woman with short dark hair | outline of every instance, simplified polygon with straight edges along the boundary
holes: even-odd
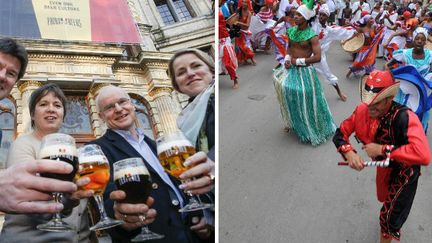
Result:
[[[77,231],[59,232],[49,232],[36,229],[37,225],[48,222],[52,216],[51,214],[6,214],[4,223],[0,238],[0,242],[86,242],[90,242],[89,218],[87,216],[87,200],[79,200],[79,199],[93,196],[93,191],[77,191],[73,195],[65,196],[61,200],[64,205],[63,213],[65,222],[75,227]],[[37,159],[42,138],[46,135],[58,132],[63,122],[66,112],[66,97],[60,88],[55,84],[46,84],[33,92],[30,98],[29,107],[33,131],[16,139],[10,148],[7,160],[8,167],[23,161],[29,161]],[[79,180],[75,183],[79,186],[85,185],[85,180]]]

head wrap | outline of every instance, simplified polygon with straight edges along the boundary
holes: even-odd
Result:
[[[372,16],[368,14],[364,16],[357,22],[361,25],[365,25],[372,17]]]
[[[327,5],[322,5],[319,10],[319,13],[322,13],[326,15],[326,16],[330,16],[330,11]]]
[[[303,4],[302,5],[298,7],[296,11],[302,15],[306,20],[310,20],[315,14],[315,10],[314,12],[313,7],[314,1],[312,0],[303,0]]]
[[[265,0],[265,4],[268,5],[272,5],[273,4],[273,0]]]
[[[428,35],[428,33],[427,29],[426,29],[422,27],[417,27],[413,33],[413,38],[415,39],[418,34],[424,34],[424,35],[427,39]]]
[[[285,12],[287,12],[292,11],[290,10],[296,7],[293,5],[287,5],[286,9],[285,7]]]

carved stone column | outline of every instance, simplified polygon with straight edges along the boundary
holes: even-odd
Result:
[[[151,25],[143,24],[138,24],[139,30],[141,34],[142,40],[141,46],[142,50],[147,51],[157,51],[156,47],[154,44],[154,42],[151,36],[152,35],[151,32],[152,27]]]
[[[24,133],[26,133],[32,130],[31,125],[31,120],[29,108],[29,103],[30,97],[33,92],[33,91],[42,86],[42,83],[38,81],[28,80],[30,81],[25,81],[19,84],[18,88],[22,95],[21,102],[21,113],[22,123],[18,125],[17,129],[19,134]],[[19,112],[17,112],[19,117]]]
[[[110,84],[102,83],[104,84],[98,84],[92,87],[89,92],[87,96],[88,102],[90,107],[90,113],[92,125],[94,132],[95,137],[99,137],[102,136],[107,128],[106,124],[99,118],[98,111],[96,103],[96,98],[101,88]]]
[[[158,111],[158,115],[160,123],[160,130],[165,134],[173,133],[179,130],[176,125],[176,121],[178,113],[178,105],[175,104],[171,96],[172,88],[166,87],[154,87],[150,91],[150,95],[153,99],[153,101],[156,106],[156,110]]]

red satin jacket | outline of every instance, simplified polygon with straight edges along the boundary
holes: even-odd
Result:
[[[395,145],[390,154],[391,163],[399,163],[403,166],[424,165],[428,165],[431,158],[429,145],[421,123],[415,113],[405,107],[394,102],[387,114],[380,118],[370,118],[366,103],[358,105],[352,115],[343,121],[333,137],[333,141],[339,152],[342,145],[350,144],[349,138],[354,132],[357,139],[366,144],[373,142],[378,144]],[[376,182],[377,190],[377,196],[379,201],[384,201],[388,193],[390,175],[392,168],[377,168]],[[371,158],[375,160],[381,158]]]

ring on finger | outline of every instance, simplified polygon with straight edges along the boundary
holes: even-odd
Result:
[[[208,174],[205,176],[209,177],[211,182],[214,182],[215,180],[215,175],[211,174]]]
[[[139,215],[139,220],[140,218],[141,222],[144,222],[146,219],[145,215]]]
[[[125,214],[123,214],[122,218],[123,216],[123,220],[126,220],[127,219],[127,215]]]

